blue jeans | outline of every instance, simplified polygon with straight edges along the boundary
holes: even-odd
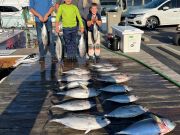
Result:
[[[75,27],[71,28],[63,28],[63,36],[65,43],[65,47],[66,53],[68,58],[72,58],[77,56],[78,53],[77,40],[78,27]]]
[[[36,22],[36,28],[38,41],[39,49],[40,57],[45,57],[45,56],[47,52],[47,51],[44,46],[42,40],[42,36],[41,32],[42,32],[43,23],[41,22]],[[55,47],[53,39],[52,28],[52,22],[49,21],[45,22],[45,23],[48,35],[48,44],[47,48],[48,46],[52,57],[55,57],[56,53],[55,55]]]

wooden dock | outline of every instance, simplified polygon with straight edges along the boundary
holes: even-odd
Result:
[[[55,123],[47,123],[52,118],[56,118],[64,116],[68,113],[61,110],[55,109],[49,111],[49,109],[52,105],[52,102],[57,103],[61,101],[66,99],[66,97],[58,96],[52,96],[52,93],[62,84],[57,84],[57,80],[59,77],[57,71],[57,64],[52,64],[48,57],[45,66],[46,71],[42,72],[41,71],[43,65],[37,63],[30,65],[22,65],[15,69],[0,85],[0,135],[79,135],[84,134],[84,132],[75,130],[68,128],[63,125]],[[111,63],[118,67],[120,72],[129,74],[133,78],[126,84],[134,89],[131,93],[136,95],[141,98],[136,103],[148,108],[150,112],[151,112],[163,117],[166,117],[176,122],[177,125],[174,131],[167,135],[180,135],[180,89],[161,77],[157,74],[137,63],[131,60],[121,56],[116,55],[107,51],[107,50],[102,49],[102,53],[100,62],[106,62]],[[111,119],[111,124],[106,127],[102,129],[90,132],[89,135],[113,135],[114,132],[120,131],[128,126],[133,123],[144,118],[149,117],[148,114],[146,114],[135,118],[127,119]],[[113,96],[113,94],[103,93],[98,97],[90,99],[97,103],[97,107],[91,109],[87,111],[77,112],[75,113],[82,113],[97,114],[101,115],[107,113],[111,111],[119,106],[123,106],[125,104],[117,104],[110,102],[104,103],[106,104],[101,104],[105,98]],[[64,64],[65,65],[64,70],[72,69],[74,67],[81,67],[88,68],[89,63],[79,64],[75,61],[74,63],[65,61]],[[105,84],[94,82],[92,86],[97,88],[106,86]]]

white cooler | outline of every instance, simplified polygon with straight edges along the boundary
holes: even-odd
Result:
[[[141,39],[141,35],[145,32],[141,30],[131,26],[112,26],[113,35],[116,35],[120,37],[121,38],[120,43],[120,50],[122,50],[122,52],[140,52]]]

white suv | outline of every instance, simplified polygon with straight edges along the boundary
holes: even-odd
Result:
[[[148,3],[144,6],[138,9],[131,10],[128,15],[127,20],[130,25],[138,26],[142,27],[146,27],[150,29],[153,29],[161,25],[173,25],[180,24],[180,0],[152,0],[152,1]]]

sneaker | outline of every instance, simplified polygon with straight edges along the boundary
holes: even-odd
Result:
[[[57,57],[52,57],[52,62],[58,62],[58,61]]]
[[[39,59],[39,63],[41,63],[45,61],[45,58],[44,57],[40,57]]]

